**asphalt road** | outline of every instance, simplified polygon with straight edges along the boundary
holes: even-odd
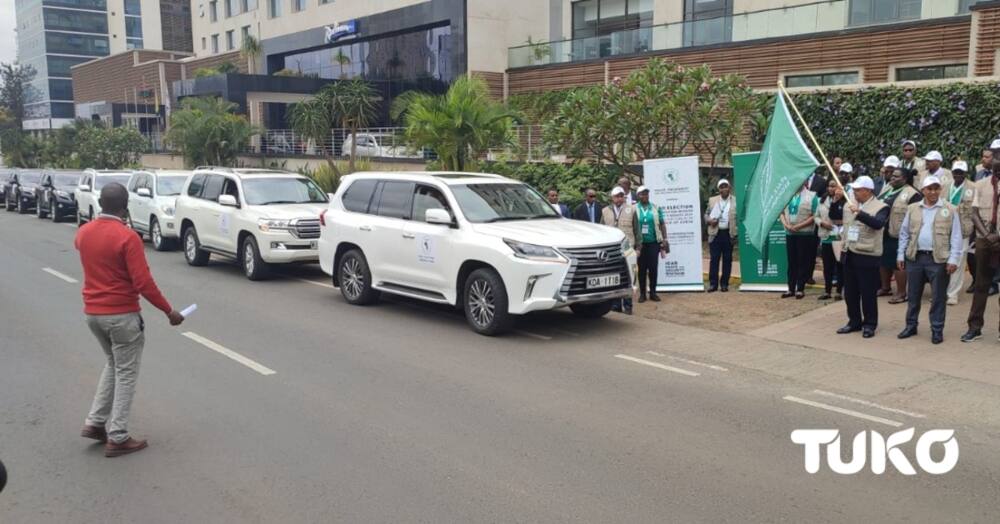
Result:
[[[202,268],[188,268],[181,254],[146,251],[156,279],[176,308],[197,302],[200,310],[179,329],[171,328],[162,314],[145,304],[147,339],[131,426],[134,435],[151,439],[148,451],[107,460],[100,445],[78,437],[104,358],[84,323],[79,289],[82,273],[72,241],[76,228],[3,213],[0,220],[0,456],[10,472],[8,486],[0,496],[0,523],[134,522],[748,522],[996,522],[1000,513],[1000,458],[994,433],[970,420],[951,419],[947,414],[907,414],[815,394],[812,385],[718,364],[679,360],[684,348],[658,343],[656,322],[615,317],[587,323],[561,311],[526,318],[517,334],[489,339],[470,332],[458,312],[394,298],[366,308],[348,306],[315,265],[298,267],[269,282],[253,283],[224,261]],[[962,451],[957,468],[943,476],[860,473],[852,476],[804,472],[802,448],[788,438],[793,429],[839,428],[846,444],[863,429],[887,434],[907,427],[955,429]],[[841,412],[788,400],[789,396],[840,408]],[[912,445],[902,448],[913,463]],[[219,345],[239,355],[219,353]]]

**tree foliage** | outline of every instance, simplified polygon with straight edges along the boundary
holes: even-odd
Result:
[[[480,79],[465,76],[455,81],[445,95],[435,95],[413,91],[405,93],[394,101],[391,116],[396,119],[402,116],[406,129],[406,139],[413,148],[429,148],[436,152],[442,165],[451,170],[463,171],[468,167],[470,158],[475,159],[491,148],[504,146],[511,143],[511,126],[515,116],[503,105],[491,99],[485,83]]]
[[[166,141],[180,150],[189,166],[204,165],[230,166],[235,164],[238,155],[259,131],[247,121],[245,116],[234,114],[238,105],[215,97],[193,97],[184,99],[181,103],[181,109],[173,112],[170,119],[170,128],[166,136]]]
[[[12,126],[20,129],[23,121],[26,117],[26,106],[37,98],[37,93],[30,83],[35,79],[36,73],[33,67],[26,65],[20,65],[16,63],[2,63],[0,67],[0,106],[5,110],[7,117],[11,119]]]
[[[366,81],[359,79],[336,81],[321,89],[313,99],[295,104],[290,109],[288,119],[289,123],[295,131],[322,145],[331,137],[333,128],[347,128],[352,136],[356,136],[360,129],[369,125],[374,120],[379,104],[379,95]],[[349,159],[348,170],[354,173],[357,141],[353,139]],[[333,151],[326,151],[329,165],[336,170],[332,157]]]
[[[75,140],[75,148],[78,159],[77,167],[84,168],[109,169],[120,169],[139,166],[141,155],[146,149],[148,144],[145,138],[138,130],[132,127],[125,127],[109,128],[98,125],[92,125],[80,127]]]

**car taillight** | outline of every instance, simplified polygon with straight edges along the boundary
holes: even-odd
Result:
[[[323,210],[320,214],[319,216],[319,220],[321,227],[325,227],[326,226],[325,217],[327,210]]]

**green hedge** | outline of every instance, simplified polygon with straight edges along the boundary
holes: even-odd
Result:
[[[1000,135],[1000,83],[973,84],[959,83],[920,88],[890,87],[869,88],[851,92],[825,92],[793,95],[796,104],[828,156],[839,155],[863,173],[870,174],[881,166],[882,160],[890,155],[901,156],[901,142],[907,138],[917,142],[918,154],[938,149],[946,159],[944,166],[949,166],[952,158],[963,157],[973,165],[979,162],[981,150]]]
[[[551,162],[515,164],[511,163],[496,162],[479,165],[479,171],[501,175],[521,181],[533,187],[543,194],[554,186],[560,191],[560,201],[571,207],[577,205],[584,200],[585,188],[592,187],[598,191],[600,200],[605,202],[609,200],[608,194],[621,176],[621,170],[611,166],[600,166],[583,163],[573,164],[564,164]]]

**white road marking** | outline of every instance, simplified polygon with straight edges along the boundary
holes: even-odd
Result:
[[[62,222],[61,225],[72,228],[77,229],[78,227],[78,225],[74,223],[72,223]]]
[[[618,354],[614,357],[621,359],[652,367],[688,376],[696,377],[701,375],[699,373],[654,362],[622,354]]]
[[[182,335],[245,366],[265,376],[275,374],[275,371],[251,359],[199,335],[192,332],[184,332]]]
[[[547,341],[552,340],[553,337],[547,336],[526,331],[520,330],[513,331],[520,335]]]
[[[77,283],[79,281],[67,275],[55,270],[51,268],[46,267],[41,270],[52,275],[66,282],[71,283]]]
[[[311,284],[318,286],[333,289],[337,289],[331,284],[317,281],[304,278],[294,277],[286,277],[294,280]]]
[[[726,372],[729,370],[723,367],[711,364],[696,361],[668,355],[653,351],[647,351],[647,353],[656,356],[663,357],[687,363],[689,364],[703,367],[719,371]]]
[[[562,335],[567,336],[574,337],[578,337],[581,335],[578,333],[566,330],[564,330],[556,328],[548,328],[555,332]]]
[[[813,393],[843,400],[890,412],[896,413],[915,418],[926,418],[926,415],[902,410],[873,403],[868,401],[817,389],[813,391]]]
[[[901,427],[903,423],[843,408],[831,405],[791,396],[786,396],[782,399],[789,401],[854,417],[884,424],[894,427]]]

